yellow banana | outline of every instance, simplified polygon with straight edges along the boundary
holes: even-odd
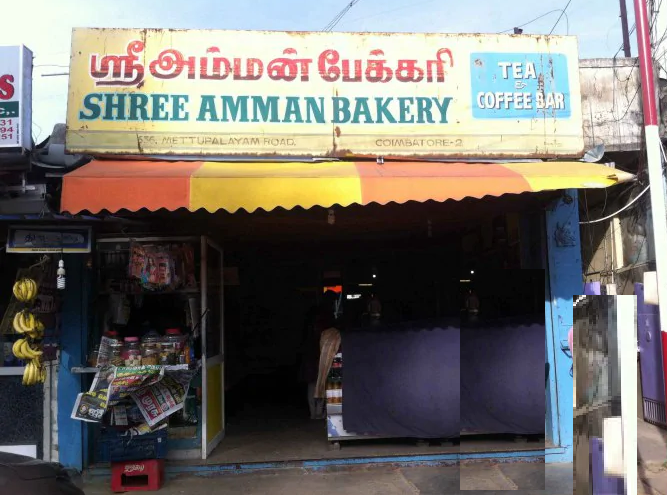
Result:
[[[28,333],[29,337],[34,340],[39,340],[43,339],[45,327],[41,320],[37,319],[36,319],[34,328],[29,332]]]
[[[26,303],[31,301],[36,298],[38,292],[38,288],[37,284],[33,279],[27,278],[23,278],[14,283],[13,289],[13,293],[15,297],[18,301]]]
[[[22,380],[23,385],[28,386],[33,384],[33,380],[34,366],[32,362],[33,361],[31,361],[26,364],[24,371],[23,378],[23,382]]]
[[[20,301],[22,300],[22,296],[20,292],[20,286],[21,288],[20,281],[17,281],[13,286],[13,293],[15,298]]]
[[[42,356],[43,355],[43,351],[40,349],[34,350],[36,349],[34,349],[28,345],[27,347],[29,348],[32,355],[31,357],[33,358],[37,358]]]
[[[29,346],[27,340],[24,339],[19,347],[19,351],[22,359],[31,359],[32,357],[29,350]]]
[[[18,352],[18,355],[19,359],[26,360],[30,358],[30,357],[26,350],[27,342],[25,339],[21,339],[21,341],[17,348]]]
[[[24,385],[25,384],[26,386],[31,385],[32,379],[32,367],[30,362],[29,361],[26,365],[24,373],[25,381]]]
[[[27,311],[25,310],[21,312],[21,317],[19,318],[22,330],[25,333],[31,330],[28,326],[27,323],[28,322]]]
[[[37,297],[38,293],[38,287],[36,282],[32,279],[26,279],[26,283],[28,290],[28,300],[31,301],[33,300]]]
[[[24,334],[32,329],[28,326],[29,319],[29,316],[27,315],[31,314],[26,310],[22,310],[19,314],[20,314],[19,321],[21,329],[22,328]]]
[[[28,365],[29,371],[28,385],[34,385],[36,382],[36,367],[34,363],[34,361],[30,361]]]
[[[45,381],[46,376],[45,367],[41,361],[37,359],[36,366],[36,381],[39,383],[44,383]]]
[[[19,348],[21,344],[23,339],[19,339],[13,343],[12,351],[13,355],[19,359],[23,359],[22,358],[20,354]]]
[[[34,330],[35,326],[35,322],[36,320],[34,314],[28,311],[24,311],[23,314],[23,325],[26,329],[26,331],[30,331]]]
[[[27,359],[34,359],[42,355],[43,353],[41,350],[37,351],[33,350],[27,340],[24,340],[24,342],[21,346],[21,352],[25,355]]]
[[[27,339],[24,339],[19,348],[20,353],[22,357],[22,359],[27,361],[31,359],[32,359],[32,357],[30,353],[30,348]]]
[[[27,351],[28,344],[27,340],[23,339],[21,339],[21,343],[20,343],[18,348],[19,354],[19,359],[27,360],[31,357],[28,350]]]
[[[36,361],[31,361],[33,370],[32,383],[33,384],[39,383],[40,378],[41,374],[40,367],[37,363]]]
[[[13,321],[12,326],[16,333],[22,334],[25,332],[25,328],[22,325],[22,317],[21,312],[17,312],[13,319]]]

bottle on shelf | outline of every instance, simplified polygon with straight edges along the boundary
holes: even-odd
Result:
[[[333,383],[330,381],[327,382],[326,391],[326,403],[329,404],[333,404],[334,402],[334,394]]]
[[[126,337],[124,341],[124,348],[122,354],[123,362],[126,367],[132,367],[141,366],[142,362],[142,356],[140,344],[138,337]]]

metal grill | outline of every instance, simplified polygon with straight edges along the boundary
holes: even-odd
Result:
[[[658,426],[667,426],[667,420],[665,404],[648,398],[643,398],[643,412],[645,421]]]

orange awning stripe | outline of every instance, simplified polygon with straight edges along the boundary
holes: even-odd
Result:
[[[403,203],[409,201],[418,202],[456,200],[570,188],[602,188],[634,179],[632,175],[603,165],[580,162],[481,163],[391,162],[380,165],[374,162],[251,162],[193,162],[115,161],[95,160],[64,177],[62,211],[71,213],[127,210],[131,211],[187,208],[191,211],[205,209],[211,212],[222,209],[232,213],[241,209],[252,212],[258,209],[327,207],[334,205]]]

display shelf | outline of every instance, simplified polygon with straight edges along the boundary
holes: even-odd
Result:
[[[101,369],[96,367],[72,367],[69,371],[73,374],[81,374],[96,373]],[[180,365],[173,365],[161,366],[167,371],[175,371],[186,370],[190,369],[189,365],[185,364]]]

